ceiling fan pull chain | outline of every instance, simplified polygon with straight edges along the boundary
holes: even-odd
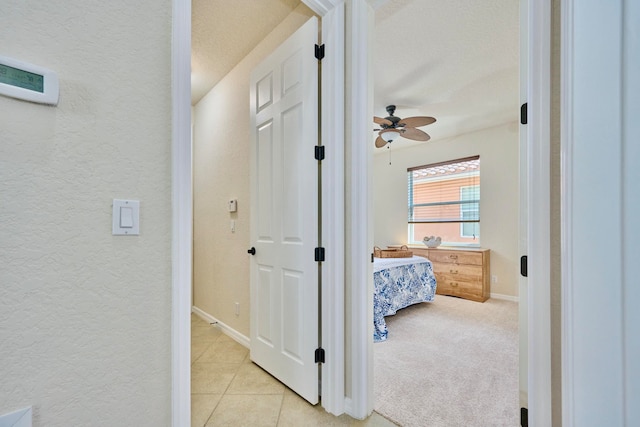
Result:
[[[391,160],[390,145],[387,145],[388,152],[389,164],[390,166],[391,164]]]

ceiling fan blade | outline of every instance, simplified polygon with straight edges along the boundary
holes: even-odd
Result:
[[[413,140],[422,141],[428,141],[431,137],[426,133],[421,130],[414,128],[410,127],[412,128],[406,128],[401,134],[402,137]]]
[[[373,120],[374,122],[375,123],[381,125],[392,126],[393,124],[390,120],[374,116]]]
[[[412,127],[418,127],[428,125],[436,122],[436,118],[425,116],[418,116],[414,117],[408,117],[400,120],[399,126]]]
[[[375,146],[378,148],[384,147],[387,143],[382,137],[378,136],[376,140],[375,141]]]

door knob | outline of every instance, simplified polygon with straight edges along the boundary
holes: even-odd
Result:
[[[250,253],[248,254],[255,255],[256,251],[255,247],[253,247],[246,252]]]

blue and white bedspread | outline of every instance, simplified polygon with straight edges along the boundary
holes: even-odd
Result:
[[[433,301],[436,289],[436,281],[431,262],[424,257],[414,256],[410,258],[374,258],[374,342],[386,341],[388,332],[384,317],[395,314],[398,310],[417,303]]]

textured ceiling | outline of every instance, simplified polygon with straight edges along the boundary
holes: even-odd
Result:
[[[421,128],[432,136],[432,141],[518,120],[519,110],[519,2],[510,0],[392,0],[376,11],[374,67],[374,115],[386,117],[385,105],[397,105],[396,115],[400,117],[419,115],[434,116],[438,122]],[[400,138],[392,144],[394,148],[421,143]]]
[[[425,115],[436,117],[437,123],[421,128],[429,133],[433,141],[517,120],[519,112],[519,1],[508,0],[390,0],[377,9],[375,21],[374,84],[374,114],[383,117],[387,115],[384,107],[389,104],[397,105],[396,115],[402,117]],[[299,4],[300,0],[192,0],[192,104],[196,103],[261,40]],[[393,143],[394,148],[420,143],[401,138]]]
[[[209,91],[294,9],[300,4],[300,0],[192,0],[192,55],[191,64],[192,104],[195,104]]]

